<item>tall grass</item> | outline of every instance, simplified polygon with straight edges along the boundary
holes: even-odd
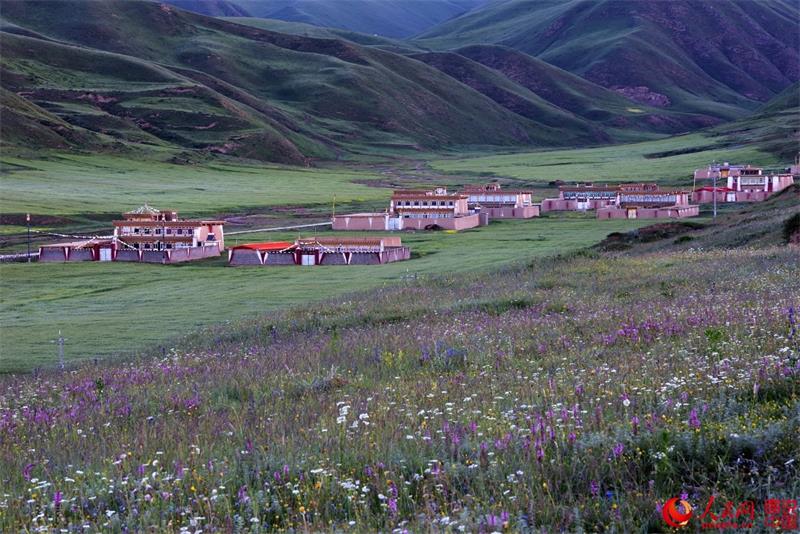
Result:
[[[274,316],[206,330],[204,336],[152,359],[0,380],[0,530],[214,531],[319,530],[499,531],[508,530],[659,532],[666,529],[657,512],[666,499],[682,494],[696,507],[713,495],[722,501],[797,496],[799,356],[796,308],[800,294],[800,268],[796,252],[784,247],[759,250],[689,251],[632,258],[609,258],[588,254],[545,260],[495,273],[429,278]]]

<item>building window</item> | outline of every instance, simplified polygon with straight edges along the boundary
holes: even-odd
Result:
[[[144,233],[145,235],[149,235],[151,234],[151,230],[149,228],[145,228]]]
[[[449,201],[448,204],[448,205],[452,207],[453,205],[454,207],[454,203],[453,201]]]
[[[133,233],[135,234],[139,234],[140,232],[140,228],[137,227],[133,229]]]
[[[172,229],[170,228],[165,229],[166,235],[171,235],[172,233]]]
[[[179,229],[176,229],[176,234],[178,235],[182,235],[183,231],[181,228],[177,228]]]
[[[155,230],[155,234],[159,235],[161,234],[161,230],[160,228],[156,228]]]
[[[419,201],[414,201],[414,206],[419,206]]]

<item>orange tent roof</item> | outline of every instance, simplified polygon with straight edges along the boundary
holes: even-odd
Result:
[[[278,251],[286,249],[294,246],[294,244],[289,242],[263,242],[261,243],[252,243],[234,246],[233,249],[248,249],[262,251]]]

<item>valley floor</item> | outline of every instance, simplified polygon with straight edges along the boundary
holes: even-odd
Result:
[[[259,165],[223,158],[186,166],[170,163],[170,151],[146,156],[41,154],[34,160],[30,154],[5,152],[0,160],[0,179],[3,189],[0,249],[6,254],[26,251],[25,212],[33,212],[34,252],[40,243],[60,240],[47,234],[102,235],[110,233],[110,221],[123,212],[146,202],[162,209],[177,209],[182,215],[227,218],[227,232],[327,220],[334,207],[339,212],[385,209],[391,188],[439,184],[454,188],[498,178],[506,186],[533,188],[537,200],[557,193],[553,180],[641,181],[657,179],[660,183],[690,188],[692,171],[712,160],[728,158],[766,164],[777,163],[773,156],[750,148],[722,150],[713,138],[697,134],[620,146],[570,150],[554,150],[496,156],[477,153],[466,159],[434,159],[430,154],[418,154],[415,159],[378,160],[374,157],[316,168]],[[412,261],[377,267],[330,267],[307,272],[301,269],[228,269],[222,259],[178,266],[82,264],[58,265],[0,264],[2,343],[0,350],[0,372],[27,371],[55,364],[58,353],[53,342],[60,330],[67,339],[65,354],[68,361],[131,355],[169,345],[186,336],[204,338],[210,325],[401,281],[406,275],[427,276],[450,272],[483,271],[552,254],[569,252],[598,242],[609,233],[630,230],[647,223],[642,221],[595,221],[592,215],[551,215],[536,220],[503,222],[457,235],[420,233],[402,237],[413,250]],[[298,237],[296,232],[230,235],[226,244]]]

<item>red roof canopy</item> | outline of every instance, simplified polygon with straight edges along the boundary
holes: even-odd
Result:
[[[260,243],[252,243],[234,246],[233,249],[246,249],[262,251],[280,251],[294,246],[294,244],[289,242],[264,242]]]

